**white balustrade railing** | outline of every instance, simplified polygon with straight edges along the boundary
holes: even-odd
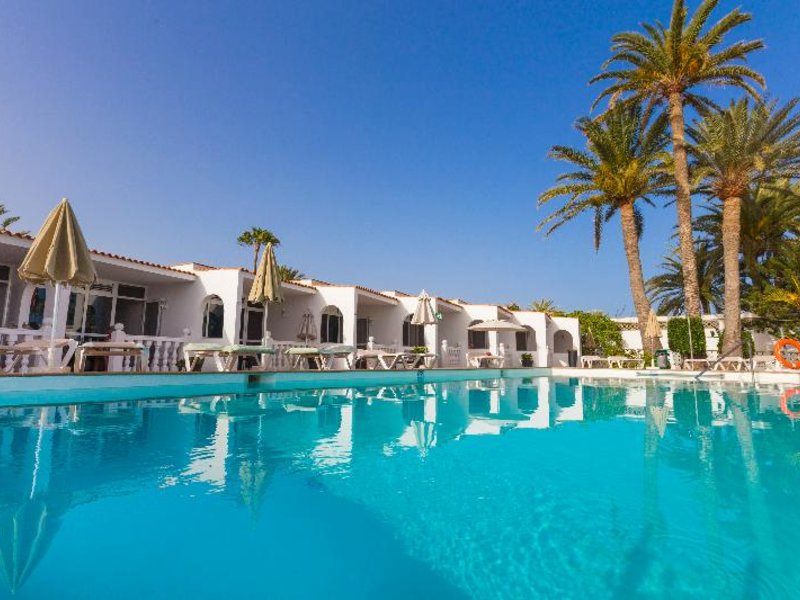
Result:
[[[443,340],[441,344],[441,367],[464,367],[466,364],[466,355],[463,349],[460,345],[450,346],[447,342],[447,340]]]
[[[370,350],[382,352],[393,353],[398,352],[399,345],[396,340],[389,344],[381,344],[376,342],[374,336],[369,336],[367,344],[367,349]]]
[[[191,341],[189,329],[185,329],[183,337],[148,336],[126,334],[123,324],[116,324],[111,335],[111,341],[117,341],[134,342],[143,345],[145,349],[145,356],[143,362],[144,372],[175,372],[179,370],[178,362],[183,359],[183,345]],[[117,371],[130,372],[134,370],[133,358],[109,358],[109,371]]]
[[[274,349],[275,353],[272,357],[272,368],[279,370],[288,370],[292,367],[291,363],[292,357],[287,355],[286,351],[291,348],[306,345],[299,342],[281,340],[275,340],[268,337],[268,346]],[[317,347],[313,344],[308,344],[309,347]]]
[[[50,331],[48,327],[37,330],[18,328],[0,328],[0,345],[5,346],[13,346],[18,343],[31,340],[42,339],[46,336],[49,337]],[[34,357],[25,357],[15,369],[15,372],[24,373],[28,372],[33,365]],[[0,368],[4,372],[13,359],[13,356],[4,352],[0,356]]]

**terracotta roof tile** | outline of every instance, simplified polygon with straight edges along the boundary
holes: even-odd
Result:
[[[153,268],[163,269],[164,270],[184,274],[191,274],[184,270],[139,259],[136,259],[100,250],[90,249],[90,251],[93,255],[132,263]],[[7,231],[0,231],[0,235],[3,235],[33,242],[35,238],[29,234]]]

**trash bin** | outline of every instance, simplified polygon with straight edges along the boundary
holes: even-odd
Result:
[[[568,366],[571,367],[577,367],[578,361],[578,354],[576,350],[570,350],[567,352],[568,356]]]
[[[655,363],[657,368],[662,369],[671,369],[670,356],[670,351],[667,349],[659,349],[655,351]]]

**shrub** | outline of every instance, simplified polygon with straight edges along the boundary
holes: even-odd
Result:
[[[696,358],[706,358],[706,348],[705,333],[702,321],[699,317],[694,317],[690,319],[682,318],[676,318],[670,319],[667,325],[668,341],[669,349],[679,353],[683,356],[693,356]],[[688,322],[691,322],[691,336],[692,348],[690,353],[689,334]]]
[[[578,318],[580,327],[581,345],[584,354],[601,354],[607,356],[624,354],[623,340],[620,326],[607,315],[600,312],[593,312],[575,311],[568,314],[569,317]],[[587,338],[591,332],[591,340]]]

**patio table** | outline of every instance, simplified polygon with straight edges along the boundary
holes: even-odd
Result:
[[[141,344],[134,342],[87,342],[78,347],[75,364],[75,371],[79,373],[84,371],[86,359],[92,357],[99,357],[106,358],[106,369],[109,369],[109,359],[113,357],[126,358],[132,358],[133,362],[133,370],[141,373],[144,369],[143,365],[145,353],[145,347]]]
[[[504,360],[502,356],[488,355],[479,355],[472,358],[476,361],[480,368],[501,368]]]

